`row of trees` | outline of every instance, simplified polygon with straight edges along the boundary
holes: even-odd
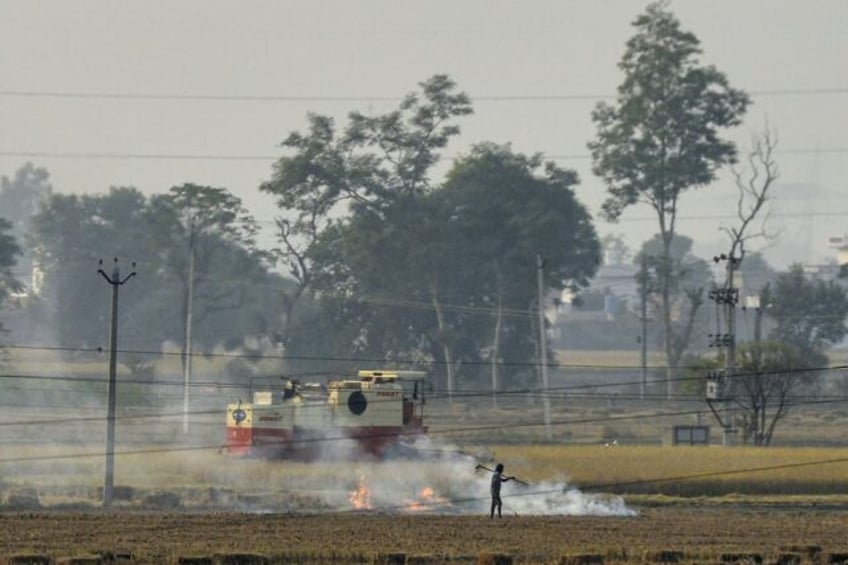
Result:
[[[436,160],[435,154],[459,129],[449,121],[470,111],[467,99],[446,76],[433,76],[392,115],[370,118],[352,113],[349,125],[337,136],[329,119],[312,115],[308,135],[293,134],[285,144],[296,149],[295,155],[279,160],[273,178],[261,188],[278,196],[281,208],[297,214],[279,219],[282,261],[289,267],[290,281],[269,271],[271,256],[254,248],[255,222],[245,213],[239,200],[223,189],[186,184],[149,198],[130,187],[113,187],[107,195],[52,195],[39,199],[38,212],[28,218],[27,250],[42,281],[29,314],[51,329],[54,342],[64,347],[89,349],[103,344],[108,313],[102,306],[103,289],[93,274],[100,258],[133,258],[140,276],[124,289],[121,315],[122,338],[139,351],[157,351],[164,340],[183,344],[184,363],[190,364],[192,340],[209,347],[231,336],[275,334],[290,357],[327,360],[364,359],[435,362],[452,393],[459,374],[476,375],[481,364],[490,364],[496,386],[505,360],[514,367],[504,382],[519,383],[531,378],[538,358],[534,310],[537,306],[535,256],[545,256],[545,287],[556,289],[585,286],[600,260],[599,245],[589,213],[575,198],[576,174],[494,144],[481,144],[456,163],[442,186],[432,187],[428,175]]]
[[[224,189],[186,184],[148,198],[132,187],[114,187],[105,195],[67,195],[58,193],[38,198],[37,213],[24,218],[28,228],[22,242],[27,254],[23,257],[34,265],[27,311],[29,322],[23,332],[42,337],[42,341],[72,350],[102,347],[108,334],[109,312],[103,297],[109,295],[96,275],[99,262],[120,258],[128,270],[130,259],[138,265],[138,280],[124,287],[120,321],[124,344],[141,353],[159,353],[164,342],[174,342],[190,349],[192,339],[208,350],[217,345],[240,346],[237,336],[267,334],[277,327],[275,312],[281,308],[280,294],[287,284],[283,277],[273,273],[264,253],[255,248],[256,223],[242,207],[240,200]],[[47,171],[36,169],[44,180]],[[17,247],[3,246],[7,253]],[[25,194],[38,195],[33,189]]]

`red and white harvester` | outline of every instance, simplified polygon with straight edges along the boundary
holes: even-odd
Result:
[[[294,380],[282,380],[282,385],[254,391],[251,404],[240,401],[227,405],[225,451],[233,455],[268,457],[314,457],[321,453],[329,453],[348,439],[364,454],[382,456],[396,446],[428,431],[424,423],[425,387],[425,373],[417,371],[360,370],[355,378],[329,381],[326,385],[314,383],[302,384]]]

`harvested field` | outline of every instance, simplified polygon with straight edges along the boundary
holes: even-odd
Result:
[[[767,449],[668,446],[671,425],[680,423],[680,416],[657,417],[662,410],[639,406],[630,413],[618,403],[569,399],[555,399],[563,420],[554,442],[541,439],[538,408],[518,398],[493,410],[487,403],[429,404],[432,444],[424,446],[421,459],[383,462],[332,457],[318,463],[231,458],[219,450],[222,427],[218,407],[193,422],[194,435],[181,436],[179,420],[127,413],[119,429],[119,449],[115,457],[115,492],[111,508],[102,508],[104,468],[102,410],[82,414],[76,407],[48,420],[37,414],[23,423],[13,411],[5,415],[8,433],[0,462],[0,565],[143,563],[191,565],[237,565],[279,563],[848,563],[848,460],[842,412],[832,409],[797,414],[791,442]],[[529,486],[505,485],[503,520],[487,518],[489,473],[477,470],[477,463],[492,465],[500,460]]]
[[[120,512],[99,511],[79,513],[51,512],[0,514],[0,554],[13,563],[41,555],[59,559],[77,556],[100,556],[101,562],[113,559],[143,562],[235,562],[375,562],[486,562],[481,554],[502,554],[504,563],[549,563],[582,562],[673,562],[706,563],[730,562],[799,563],[840,562],[848,550],[848,508],[784,507],[780,508],[710,507],[687,506],[639,509],[636,517],[506,516],[501,520],[480,516],[412,516],[381,513],[283,514]],[[226,560],[227,555],[242,557]]]
[[[848,498],[843,494],[845,455],[841,450],[791,450],[644,448],[493,446],[497,459],[509,462],[509,469],[532,483],[527,487],[511,484],[504,491],[504,519],[488,519],[488,474],[475,472],[472,458],[456,456],[429,461],[303,463],[229,459],[215,453],[175,451],[119,455],[114,505],[107,510],[100,506],[101,457],[74,457],[43,447],[36,451],[22,448],[8,460],[0,487],[0,562],[31,565],[64,561],[91,564],[113,561],[215,565],[255,563],[443,563],[452,562],[529,563],[759,562],[766,563],[848,563]],[[673,496],[623,487],[635,484],[667,485],[665,477],[690,477],[692,485]],[[617,485],[621,493],[580,491],[568,486],[593,484]],[[425,484],[433,489],[437,498],[426,500],[415,498]],[[358,510],[353,495],[368,487],[364,510]],[[728,485],[715,484],[723,468],[735,479]],[[723,491],[721,496],[700,496],[698,492]],[[564,462],[569,478],[556,477]],[[762,495],[756,485],[767,485],[770,494]]]

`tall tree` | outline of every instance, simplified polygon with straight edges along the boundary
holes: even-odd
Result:
[[[177,279],[182,292],[181,302],[183,334],[182,359],[184,385],[183,398],[183,431],[188,433],[192,366],[192,338],[195,325],[211,312],[223,309],[237,309],[243,304],[244,293],[240,283],[215,275],[225,269],[232,257],[228,245],[233,244],[253,253],[257,226],[255,220],[242,205],[241,200],[225,189],[187,183],[174,187],[166,194],[152,197],[149,215],[150,220],[156,227],[154,233],[160,244],[156,247],[162,254],[162,261],[167,271]]]
[[[441,230],[458,242],[451,255],[457,257],[456,263],[465,267],[454,293],[466,288],[474,304],[488,304],[494,322],[488,332],[489,340],[481,339],[489,358],[493,391],[499,387],[499,370],[505,359],[518,363],[531,361],[537,340],[532,337],[543,332],[530,330],[537,317],[526,314],[539,299],[536,282],[537,256],[542,255],[545,260],[543,288],[547,291],[559,291],[567,287],[576,290],[587,285],[600,263],[600,244],[589,213],[576,198],[574,190],[579,181],[575,172],[556,167],[553,163],[543,163],[539,155],[530,156],[514,153],[510,147],[484,143],[474,147],[469,155],[454,165],[442,190],[435,194],[446,202],[449,222],[457,228]]]
[[[297,285],[286,297],[286,329],[291,325],[296,305],[315,279],[314,255],[319,248],[328,254],[327,242],[338,236],[335,224],[357,213],[383,222],[391,212],[390,207],[399,200],[414,199],[428,191],[431,168],[438,158],[438,153],[459,130],[454,120],[472,112],[468,96],[456,90],[456,84],[445,75],[435,75],[420,84],[420,91],[407,94],[396,111],[370,116],[357,112],[350,113],[347,125],[339,132],[332,118],[310,113],[307,133],[291,133],[281,145],[292,154],[281,157],[275,164],[271,180],[261,185],[260,190],[273,194],[282,213],[278,221],[280,246],[279,254]],[[291,347],[298,338],[284,329],[285,342]]]
[[[628,42],[619,66],[626,76],[619,87],[615,104],[599,103],[591,116],[597,128],[597,139],[589,144],[593,160],[593,171],[606,183],[609,196],[601,208],[607,220],[616,221],[626,208],[637,203],[646,203],[655,211],[663,246],[659,258],[659,288],[662,320],[665,327],[665,350],[667,361],[668,396],[673,392],[671,360],[673,356],[672,303],[673,274],[670,263],[670,249],[674,237],[681,196],[688,190],[710,184],[721,166],[735,161],[736,151],[731,142],[720,139],[718,130],[738,125],[749,101],[745,93],[730,87],[726,76],[714,68],[699,64],[700,44],[695,35],[682,29],[676,17],[666,9],[666,2],[656,2],[633,22],[637,32]]]

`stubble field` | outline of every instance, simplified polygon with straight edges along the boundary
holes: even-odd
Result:
[[[848,464],[845,450],[828,449],[679,448],[667,447],[570,447],[504,445],[491,447],[490,457],[508,462],[508,470],[531,483],[527,488],[509,482],[504,487],[504,518],[488,518],[487,473],[475,471],[471,456],[426,462],[364,463],[340,462],[319,464],[229,459],[218,454],[181,451],[124,453],[116,458],[119,497],[108,510],[99,502],[100,458],[67,457],[58,466],[55,452],[19,450],[15,483],[7,473],[0,516],[0,556],[8,563],[26,564],[63,562],[89,565],[111,561],[216,565],[275,563],[676,563],[848,563],[848,497],[840,494]],[[435,498],[419,499],[412,486],[433,485]],[[353,494],[367,488],[366,503],[357,505]],[[772,494],[744,494],[764,487]],[[715,491],[715,496],[696,495],[700,491]]]
[[[540,407],[521,398],[492,407],[487,403],[427,404],[432,434],[447,458],[374,465],[347,461],[313,464],[232,459],[220,453],[222,398],[209,398],[210,414],[198,411],[190,441],[181,436],[179,419],[128,413],[121,417],[115,466],[116,500],[110,509],[102,508],[103,454],[102,409],[70,406],[48,418],[33,413],[31,423],[12,413],[0,417],[6,434],[0,459],[0,563],[93,565],[108,562],[219,565],[286,563],[848,563],[848,452],[842,405],[798,409],[781,429],[780,444],[770,448],[673,447],[667,443],[674,424],[708,422],[709,414],[689,407],[653,407],[617,399],[572,398],[572,394],[553,401],[557,419],[552,441],[542,441]],[[475,462],[492,465],[500,460],[530,487],[504,486],[504,519],[488,519],[488,474],[475,471]]]
[[[791,508],[695,507],[640,508],[636,517],[506,516],[501,520],[480,516],[401,515],[372,512],[325,514],[172,513],[168,512],[16,513],[0,515],[0,544],[7,559],[16,555],[19,562],[38,555],[65,558],[150,562],[301,563],[343,562],[348,563],[390,562],[399,563],[476,562],[528,563],[601,562],[617,563],[673,562],[704,563],[731,562],[802,563],[841,562],[848,556],[845,534],[848,529],[848,514],[842,509]]]

